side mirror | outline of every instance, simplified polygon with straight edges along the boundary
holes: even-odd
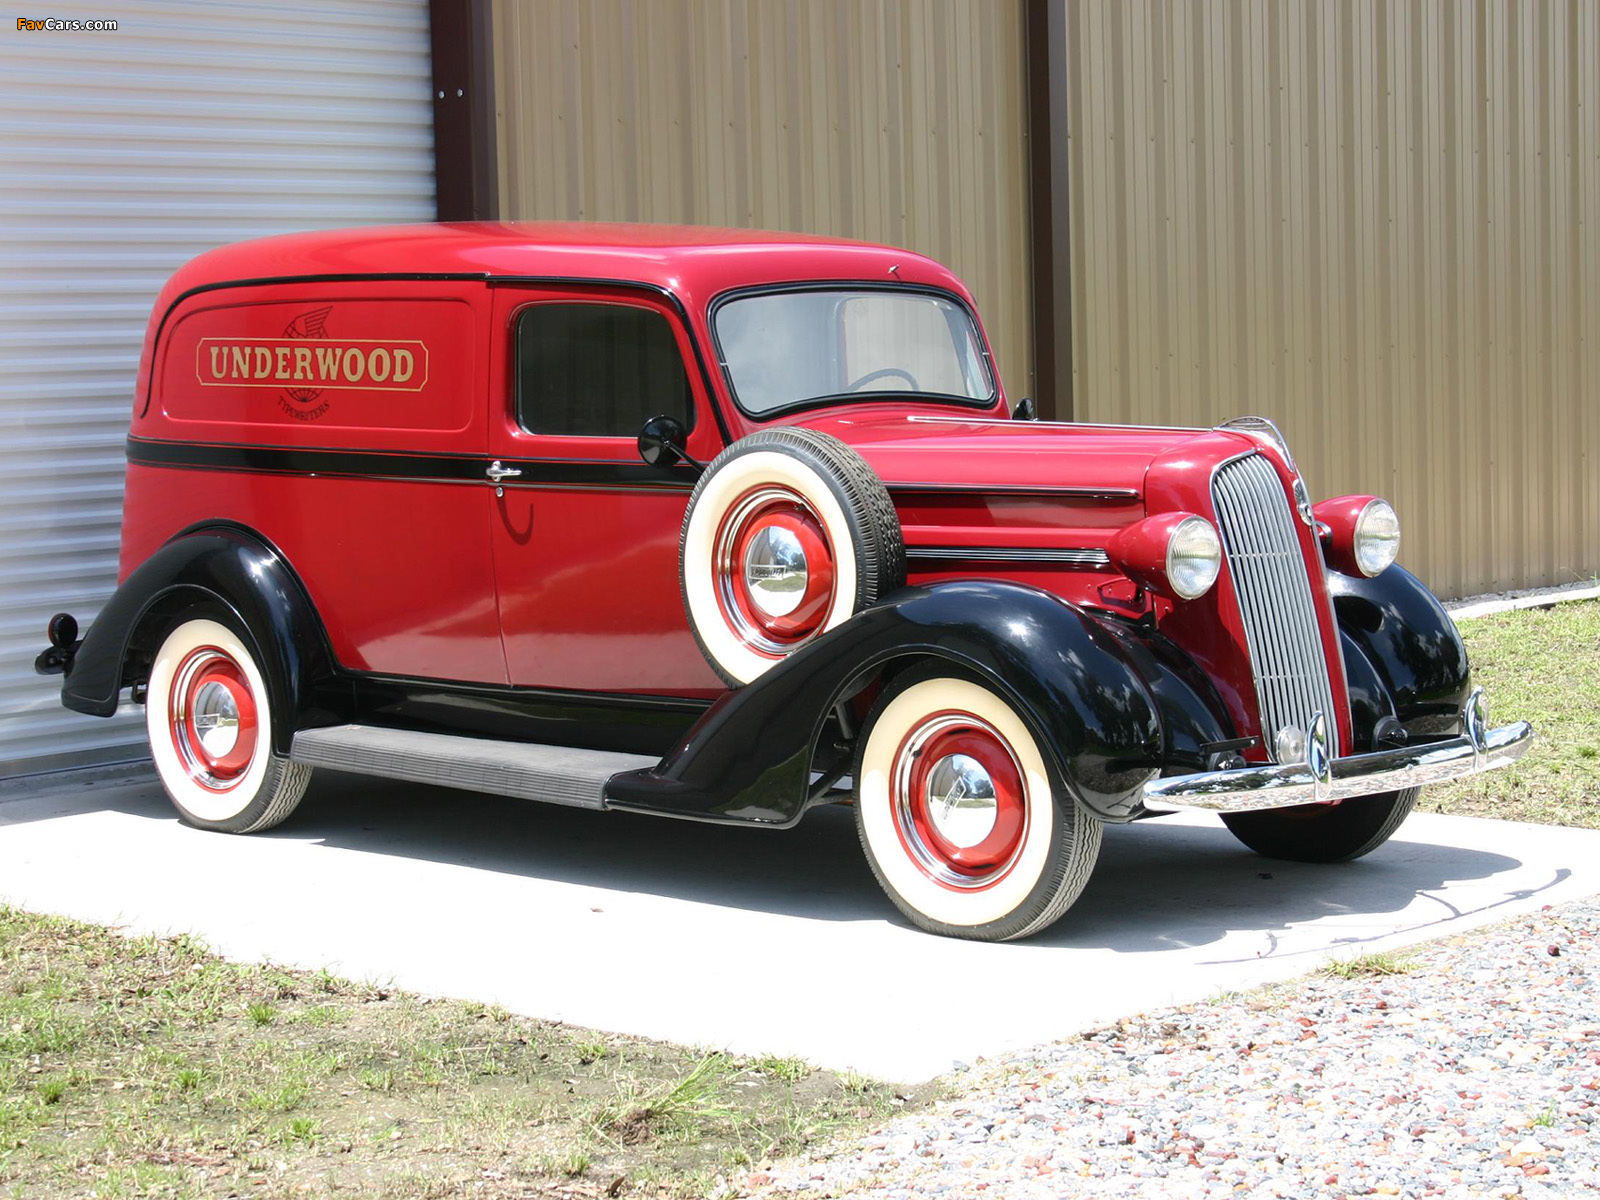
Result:
[[[1013,406],[1012,419],[1023,421],[1035,421],[1039,419],[1035,403],[1031,397],[1023,397]]]
[[[671,466],[686,456],[683,447],[688,434],[682,422],[676,418],[668,415],[658,415],[647,420],[639,433],[637,441],[638,453],[645,463],[652,466]]]

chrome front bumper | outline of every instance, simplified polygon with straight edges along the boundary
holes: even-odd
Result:
[[[1145,785],[1142,798],[1145,808],[1153,812],[1193,810],[1242,812],[1345,799],[1442,782],[1509,765],[1524,754],[1534,734],[1530,723],[1524,722],[1488,729],[1482,691],[1477,689],[1462,710],[1464,735],[1450,739],[1334,759],[1322,752],[1327,737],[1309,736],[1306,762],[1286,764],[1265,764],[1156,779]]]

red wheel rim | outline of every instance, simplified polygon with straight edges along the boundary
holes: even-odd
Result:
[[[259,742],[259,722],[256,701],[247,675],[233,657],[219,647],[207,646],[189,652],[175,671],[169,695],[168,724],[180,764],[191,779],[211,791],[227,791],[238,785],[254,760]]]
[[[993,726],[970,713],[951,711],[925,717],[906,735],[896,753],[891,783],[896,825],[908,857],[936,883],[965,892],[993,886],[1007,875],[1016,862],[1026,838],[1028,826],[1027,788],[1024,773],[1010,744]]]
[[[777,485],[765,485],[742,494],[729,508],[719,525],[713,543],[714,594],[727,627],[750,649],[766,658],[779,659],[824,630],[835,601],[834,547],[818,514],[797,491]],[[802,564],[799,573],[768,561],[773,546],[781,545]],[[783,582],[767,578],[782,574]]]

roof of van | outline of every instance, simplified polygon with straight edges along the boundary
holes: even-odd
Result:
[[[939,263],[913,252],[875,244],[812,235],[741,229],[626,223],[534,222],[469,222],[366,227],[285,235],[226,245],[199,255],[174,274],[158,303],[158,313],[188,290],[222,284],[304,277],[399,275],[589,279],[641,283],[675,293],[691,307],[729,289],[785,281],[847,280],[916,283],[949,289],[971,300],[957,278]]]

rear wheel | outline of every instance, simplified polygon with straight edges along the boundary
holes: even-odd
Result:
[[[915,925],[938,934],[993,941],[1021,938],[1043,930],[1062,915],[1086,886],[1101,845],[1102,825],[1053,784],[1041,750],[1025,719],[988,686],[941,669],[911,672],[889,685],[868,716],[856,761],[858,831],[872,870],[890,898]]]
[[[153,662],[146,695],[146,721],[151,753],[164,788],[184,821],[198,827],[244,834],[268,829],[286,819],[302,799],[312,771],[271,751],[272,698],[252,648],[223,612],[208,609],[184,618],[166,634]]]
[[[1413,809],[1419,793],[1417,787],[1345,800],[1335,804],[1317,804],[1222,815],[1226,826],[1243,844],[1263,856],[1296,862],[1329,863],[1349,861],[1373,852],[1393,835]]]

